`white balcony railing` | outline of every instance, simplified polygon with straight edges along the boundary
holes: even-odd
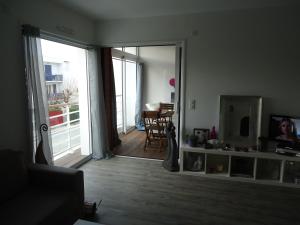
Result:
[[[70,112],[70,106],[66,104],[64,105],[58,105],[63,109],[63,113],[58,115],[50,116],[49,119],[50,121],[57,118],[63,118],[63,121],[60,121],[60,123],[50,126],[51,130],[52,145],[53,153],[54,160],[61,157],[67,153],[71,153],[80,148],[80,117],[79,110],[73,111]],[[78,118],[76,118],[70,119],[71,115],[75,115],[78,114]]]

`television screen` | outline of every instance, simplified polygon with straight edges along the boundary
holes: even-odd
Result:
[[[300,118],[297,118],[286,116],[271,115],[270,120],[270,127],[269,134],[270,138],[280,141],[296,142],[300,142]]]

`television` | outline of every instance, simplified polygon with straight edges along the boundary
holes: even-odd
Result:
[[[278,142],[278,146],[279,148],[292,149],[298,151],[300,151],[300,118],[288,116],[275,115],[271,115],[270,117],[269,132],[269,138]]]

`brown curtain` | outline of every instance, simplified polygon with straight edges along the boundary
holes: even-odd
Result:
[[[101,68],[103,83],[104,98],[106,115],[107,123],[107,129],[109,149],[112,151],[113,150],[115,146],[119,145],[121,142],[118,135],[117,126],[117,118],[116,101],[115,84],[114,79],[113,64],[112,59],[111,48],[101,48],[100,50]]]

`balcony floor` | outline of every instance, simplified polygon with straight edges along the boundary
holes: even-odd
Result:
[[[54,161],[54,165],[56,166],[67,167],[71,167],[82,160],[88,156],[84,155],[81,155],[81,149],[79,149],[71,153],[67,154],[64,156]]]

